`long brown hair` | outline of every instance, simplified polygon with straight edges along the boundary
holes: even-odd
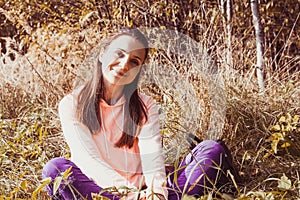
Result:
[[[92,134],[101,129],[101,118],[99,105],[100,99],[104,97],[105,87],[104,89],[102,70],[102,65],[98,58],[97,59],[94,69],[93,76],[84,85],[78,96],[78,101],[76,113],[79,120],[80,121],[87,126]],[[140,75],[140,72],[139,72],[133,82],[129,84],[124,86],[125,105],[124,110],[124,124],[123,131],[122,135],[120,139],[115,145],[117,147],[123,147],[125,146],[131,148],[138,133],[138,127],[147,121],[148,119],[146,108],[138,93],[138,83]],[[102,52],[104,52],[111,42],[120,36],[125,35],[131,36],[143,44],[145,48],[145,56],[144,63],[148,55],[148,42],[145,36],[137,29],[126,28],[118,31],[110,35],[102,44]]]

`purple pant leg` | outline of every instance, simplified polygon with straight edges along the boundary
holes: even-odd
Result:
[[[192,151],[182,162],[179,167],[177,174],[177,180],[174,179],[174,173],[170,174],[167,184],[168,189],[169,193],[168,200],[174,200],[181,199],[182,192],[186,194],[191,195],[196,197],[204,195],[204,189],[212,186],[211,182],[214,184],[218,183],[219,179],[224,177],[221,168],[224,169],[227,167],[223,165],[225,161],[224,157],[225,153],[223,147],[218,143],[214,141],[210,140],[205,140],[197,145]]]
[[[68,179],[69,184],[62,183],[59,188],[55,195],[53,195],[53,181],[47,186],[47,190],[49,195],[53,197],[53,199],[64,199],[68,200],[79,199],[87,199],[92,200],[91,193],[98,193],[103,189],[96,184],[96,183],[91,180],[84,174],[82,172],[73,162],[64,158],[54,158],[48,162],[44,167],[42,172],[43,178],[51,177],[53,180],[72,165],[72,173]],[[100,195],[108,197],[108,198],[118,200],[120,197],[105,192]]]

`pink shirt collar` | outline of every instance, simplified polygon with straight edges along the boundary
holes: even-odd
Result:
[[[125,96],[123,95],[124,96],[120,97],[116,103],[112,105],[108,104],[104,99],[100,99],[100,105],[104,107],[116,107],[121,106],[125,103],[126,99],[125,101]]]

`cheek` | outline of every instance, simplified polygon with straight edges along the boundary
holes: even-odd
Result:
[[[135,79],[138,74],[140,70],[140,68],[135,68],[129,71],[130,75],[130,77],[133,81]]]
[[[136,76],[139,72],[141,68],[142,67],[136,67],[132,69],[131,68],[130,73],[135,75]]]

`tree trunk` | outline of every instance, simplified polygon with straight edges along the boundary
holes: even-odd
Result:
[[[232,30],[231,26],[232,14],[232,0],[220,0],[220,6],[221,12],[223,15],[224,23],[224,27],[226,35],[226,49],[227,47],[226,54],[226,70],[229,70],[232,65],[232,51],[231,38]]]
[[[263,44],[264,39],[264,35],[262,26],[260,22],[260,16],[258,0],[250,0],[253,20],[255,30],[256,40],[256,51],[257,59],[256,70],[258,82],[259,90],[259,92],[263,93],[265,89],[264,83],[263,68],[263,60],[264,48]]]
[[[232,67],[232,49],[231,40],[232,30],[231,26],[232,16],[232,0],[227,0],[226,3],[226,11],[227,21],[226,25],[227,35],[227,65],[230,67]]]

